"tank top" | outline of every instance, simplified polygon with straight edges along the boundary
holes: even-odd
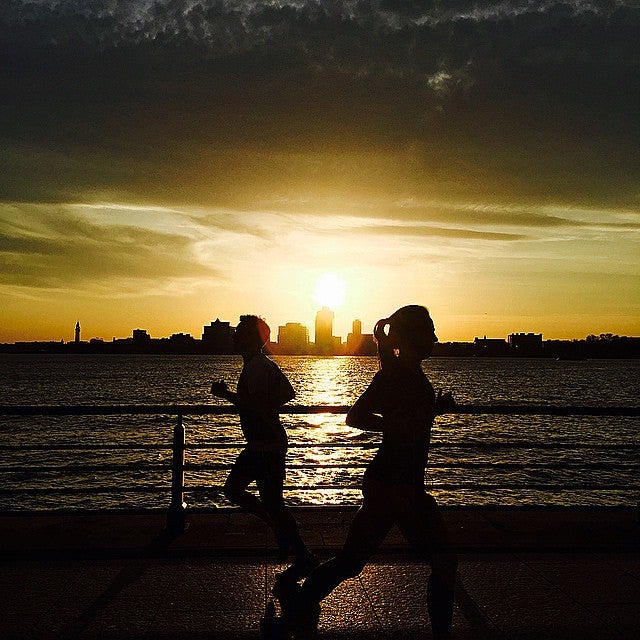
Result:
[[[377,373],[366,393],[371,393],[375,413],[381,413],[383,420],[383,432],[381,445],[365,473],[381,482],[391,484],[407,484],[423,486],[428,454],[431,429],[435,413],[435,395],[432,385],[421,370],[409,370],[400,366],[393,366],[382,370]]]
[[[237,388],[239,394],[249,399],[249,403],[241,408],[239,412],[241,427],[249,448],[264,451],[282,451],[287,449],[287,438],[286,433],[280,421],[279,412],[280,407],[296,395],[288,380],[276,363],[261,353],[256,355],[246,362],[239,377]],[[257,396],[268,399],[268,406],[251,406],[251,396]]]

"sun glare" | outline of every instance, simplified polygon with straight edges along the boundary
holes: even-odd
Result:
[[[314,295],[316,302],[323,306],[329,307],[334,310],[342,305],[345,297],[346,288],[343,279],[334,274],[326,273],[319,278],[316,284]]]

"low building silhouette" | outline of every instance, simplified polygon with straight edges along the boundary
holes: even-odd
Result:
[[[142,329],[134,329],[132,333],[132,341],[136,344],[145,345],[151,342],[151,336],[146,330]]]
[[[209,354],[231,354],[234,352],[233,341],[233,336],[235,329],[231,327],[229,322],[223,322],[217,319],[208,326],[204,326],[202,337],[202,348],[204,353]]]
[[[307,327],[299,323],[288,322],[283,326],[279,326],[278,330],[277,347],[277,353],[287,355],[302,355],[310,353],[309,331]]]
[[[508,343],[513,355],[524,356],[535,356],[542,355],[543,351],[543,338],[542,334],[530,333],[514,333],[508,335]]]
[[[377,355],[377,347],[372,334],[362,334],[362,321],[355,319],[352,324],[352,331],[347,336],[347,340],[344,349],[344,355]]]
[[[196,354],[201,352],[201,341],[194,339],[190,334],[180,333],[176,333],[171,335],[168,339],[162,339],[160,342],[160,349],[163,353],[178,354]]]
[[[474,342],[474,356],[494,357],[510,355],[510,349],[508,343],[502,339],[495,339],[487,338],[486,335],[482,338],[475,337]]]
[[[433,356],[438,357],[473,357],[475,354],[475,347],[474,343],[466,342],[438,342],[434,345],[433,352]]]

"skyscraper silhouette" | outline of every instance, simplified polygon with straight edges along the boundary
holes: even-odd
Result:
[[[318,354],[329,355],[333,353],[333,326],[334,312],[329,308],[325,306],[316,313],[315,332],[315,338],[316,350]]]

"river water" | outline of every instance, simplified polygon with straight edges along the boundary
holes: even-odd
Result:
[[[427,484],[442,505],[635,505],[639,499],[640,431],[637,417],[458,415],[439,416],[433,430]],[[175,418],[166,415],[136,416],[94,416],[0,417],[0,445],[4,450],[0,470],[0,510],[19,510],[139,508],[164,508],[168,502],[170,451],[154,446],[170,444]],[[234,385],[242,365],[239,357],[220,356],[68,355],[30,355],[0,354],[2,405],[223,404],[209,395],[210,380],[223,378]],[[432,358],[423,365],[435,388],[452,392],[459,404],[640,406],[640,360],[555,361],[546,359]],[[362,468],[373,454],[377,436],[346,427],[343,415],[283,415],[290,442],[287,500],[295,504],[358,503]],[[349,405],[363,391],[377,369],[377,359],[370,357],[274,357],[298,392],[293,405]],[[238,449],[215,449],[208,446],[242,442],[237,417],[227,416],[185,416],[188,443],[208,447],[188,450],[187,501],[190,507],[227,506],[219,488]],[[354,445],[340,448],[321,446],[336,443]],[[217,465],[216,469],[202,469],[200,465]]]

